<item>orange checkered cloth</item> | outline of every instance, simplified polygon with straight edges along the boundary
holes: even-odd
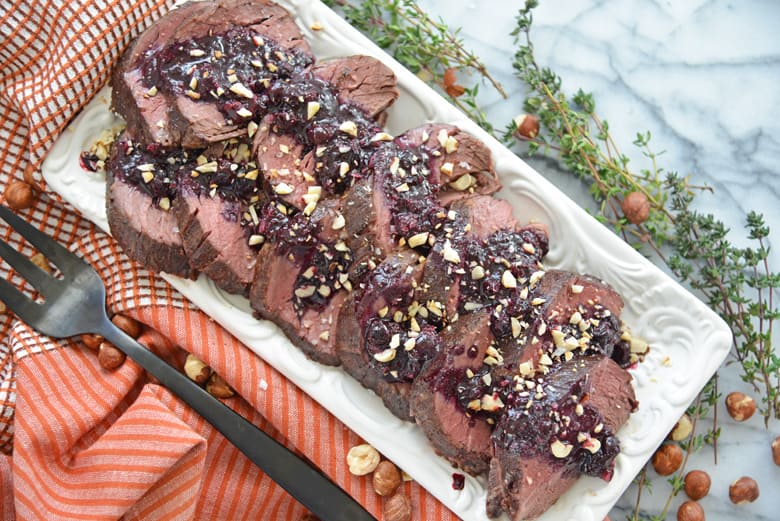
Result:
[[[230,519],[297,520],[306,511],[193,412],[162,387],[150,383],[138,366],[129,361],[112,373],[101,368],[95,355],[77,340],[56,340],[40,335],[8,312],[1,315],[3,340],[0,346],[0,519],[144,519]],[[102,276],[108,290],[107,309],[136,318],[149,327],[139,341],[181,364],[184,348],[207,362],[241,394],[228,402],[242,414],[316,464],[379,518],[382,506],[368,479],[350,476],[344,460],[347,450],[362,441],[319,405],[218,326],[154,274],[128,260],[113,241],[47,189],[38,171],[47,151],[71,119],[107,81],[111,68],[131,40],[170,7],[173,0],[96,0],[79,2],[58,0],[8,0],[0,4],[0,178],[3,188],[15,179],[23,179],[40,190],[36,205],[20,214],[92,263]],[[405,483],[404,490],[414,504],[414,519],[450,521],[457,518],[415,483]],[[0,235],[28,255],[35,253],[2,225]],[[2,265],[0,275],[20,285],[22,281]]]

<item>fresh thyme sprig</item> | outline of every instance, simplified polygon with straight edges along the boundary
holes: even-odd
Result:
[[[502,86],[490,73],[487,68],[476,55],[465,47],[458,30],[450,30],[443,21],[433,19],[412,0],[363,0],[359,2],[351,2],[347,0],[325,0],[326,4],[335,9],[352,25],[365,34],[407,68],[430,84],[438,87],[459,108],[484,129],[492,133],[495,129],[478,103],[479,82],[464,88],[455,95],[441,88],[445,73],[449,68],[477,75],[490,83],[505,99],[507,96]]]
[[[771,348],[773,322],[780,314],[774,302],[774,292],[780,285],[780,275],[769,270],[767,241],[769,230],[760,214],[752,212],[748,215],[746,227],[753,247],[739,248],[729,243],[726,225],[712,215],[700,213],[694,209],[695,198],[702,188],[691,185],[686,177],[662,169],[650,144],[650,133],[639,133],[633,142],[648,159],[649,167],[635,170],[627,155],[623,154],[609,131],[608,123],[597,116],[593,96],[580,90],[570,97],[563,92],[561,78],[548,68],[540,67],[535,59],[530,33],[537,0],[528,0],[519,13],[513,34],[518,47],[513,63],[517,76],[531,90],[525,101],[525,111],[538,116],[542,132],[526,141],[530,154],[541,150],[556,153],[565,167],[590,184],[590,193],[601,205],[597,217],[609,224],[630,243],[640,249],[649,249],[685,283],[698,292],[708,305],[722,316],[732,329],[734,340],[734,356],[741,365],[743,380],[762,396],[760,411],[767,423],[771,417],[780,418],[780,361]],[[649,204],[650,212],[641,222],[630,222],[622,205],[628,195],[635,192],[641,193]],[[503,138],[508,141],[517,137],[516,123],[511,122]],[[707,402],[718,397],[707,396]]]

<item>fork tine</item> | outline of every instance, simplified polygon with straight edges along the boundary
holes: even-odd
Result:
[[[14,314],[27,324],[34,325],[39,321],[42,315],[42,311],[41,306],[32,301],[29,297],[26,296],[8,281],[0,277],[0,298]]]
[[[57,266],[64,275],[69,276],[74,276],[78,271],[73,268],[76,261],[83,262],[66,248],[15,214],[6,206],[0,204],[0,217],[46,256],[52,262]]]
[[[4,240],[0,239],[0,257],[5,260],[8,264],[45,296],[48,289],[51,288],[52,283],[56,283],[57,279],[49,275],[36,265],[28,258],[12,247]]]

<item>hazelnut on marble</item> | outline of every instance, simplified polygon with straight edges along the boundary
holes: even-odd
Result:
[[[672,474],[679,468],[682,463],[683,457],[683,450],[676,444],[668,443],[661,446],[655,453],[652,458],[652,464],[656,472],[662,476],[667,476]]]
[[[643,223],[648,219],[651,207],[648,198],[644,193],[635,191],[628,194],[624,199],[621,206],[624,215],[629,222],[636,225]]]
[[[755,413],[756,405],[753,398],[741,392],[733,392],[728,394],[725,401],[728,413],[735,421],[740,422],[747,420]]]
[[[739,505],[754,502],[759,496],[759,488],[757,482],[753,479],[747,476],[743,476],[731,484],[729,488],[729,498],[734,504]]]
[[[680,441],[684,440],[689,437],[692,431],[692,422],[690,418],[687,414],[684,414],[677,423],[671,432],[670,437],[673,441]]]
[[[690,500],[681,504],[677,512],[677,521],[705,521],[705,516],[704,511],[700,504],[695,501]]]
[[[711,484],[711,480],[709,476],[706,472],[699,470],[694,470],[687,473],[684,479],[684,489],[687,496],[693,500],[698,500],[706,496],[709,492]]]

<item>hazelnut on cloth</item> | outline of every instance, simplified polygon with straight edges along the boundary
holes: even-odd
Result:
[[[380,456],[377,450],[369,444],[362,444],[352,447],[349,451],[346,458],[350,473],[357,476],[367,475],[375,470],[379,464],[380,460]]]
[[[373,484],[375,492],[381,496],[390,496],[396,491],[401,484],[402,477],[400,472],[396,465],[389,461],[382,461],[376,468],[373,475]]]

